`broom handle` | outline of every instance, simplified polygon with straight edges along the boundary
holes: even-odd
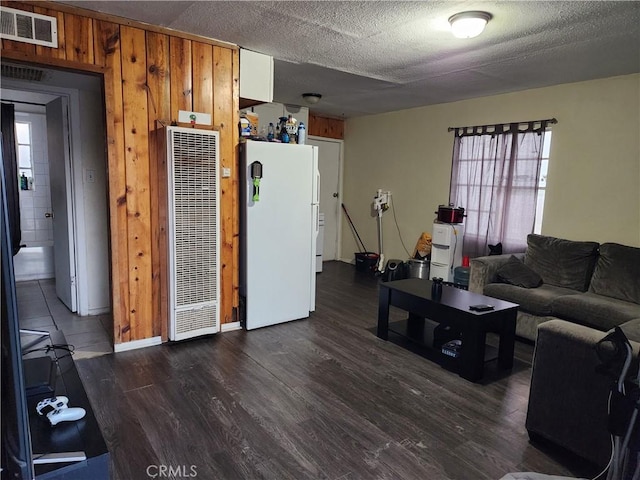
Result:
[[[358,233],[353,223],[344,204],[345,203],[341,203],[342,208],[344,211],[352,228],[356,235],[361,245],[364,252],[368,251],[367,250]],[[359,244],[358,247],[360,248]]]

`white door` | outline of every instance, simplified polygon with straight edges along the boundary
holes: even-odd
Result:
[[[307,144],[318,146],[318,160],[320,175],[320,207],[319,211],[325,215],[323,253],[323,261],[338,259],[339,225],[341,208],[340,189],[340,172],[341,166],[342,140],[327,139],[313,136],[308,139]]]
[[[69,133],[69,114],[68,101],[67,97],[60,97],[46,105],[48,150],[50,174],[50,181],[54,246],[54,263],[57,297],[73,312],[77,312],[77,300],[75,258],[73,235],[72,200],[70,183],[71,175],[71,165]]]

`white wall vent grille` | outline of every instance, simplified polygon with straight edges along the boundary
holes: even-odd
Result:
[[[219,188],[218,180],[219,132],[176,127],[167,127],[169,194],[169,222],[170,310],[169,336],[171,340],[179,340],[219,331]]]
[[[57,18],[20,10],[4,7],[0,7],[0,37],[11,40],[45,46],[54,48],[58,48]]]

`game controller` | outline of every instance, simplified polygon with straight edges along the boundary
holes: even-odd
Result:
[[[63,421],[75,421],[84,417],[86,413],[85,409],[78,407],[68,407],[69,398],[62,396],[58,396],[45,399],[39,402],[36,407],[37,413],[41,416],[45,415],[53,427],[54,426]]]
[[[64,396],[58,396],[45,399],[39,402],[36,407],[36,410],[39,415],[42,415],[51,411],[67,407],[68,402],[68,398]]]
[[[80,419],[84,417],[86,413],[85,409],[78,407],[72,407],[70,408],[65,405],[63,408],[57,409],[52,411],[47,414],[47,418],[48,418],[52,426],[54,426],[61,422],[68,421],[75,421]]]

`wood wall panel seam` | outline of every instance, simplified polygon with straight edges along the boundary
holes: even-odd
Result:
[[[168,295],[167,288],[168,276],[166,230],[167,196],[166,183],[166,162],[162,145],[164,140],[162,127],[157,120],[170,118],[170,79],[169,36],[146,31],[146,53],[147,77],[146,82],[148,94],[149,156],[149,171],[150,181],[152,248],[151,252],[152,264],[152,302],[153,336],[161,336],[162,340],[167,340],[168,304]]]
[[[213,46],[196,42],[192,42],[192,64],[193,86],[193,111],[207,113],[213,115]]]
[[[93,38],[92,19],[75,15],[67,15],[65,18],[65,51],[66,59],[83,63],[90,64],[94,64],[93,45]]]
[[[233,160],[228,154],[233,151],[233,138],[232,131],[237,128],[233,124],[233,59],[232,52],[218,47],[213,47],[214,91],[213,104],[213,123],[220,126],[220,134],[221,152],[218,172],[224,167],[232,168]],[[233,302],[233,229],[234,212],[230,209],[221,209],[220,222],[221,244],[220,261],[221,313],[222,323],[232,322]],[[234,193],[232,178],[220,178],[220,203],[233,205],[233,197]]]
[[[124,157],[124,140],[122,79],[121,58],[120,26],[116,24],[95,20],[94,25],[94,59],[102,64],[107,69],[104,78],[107,136],[109,203],[111,250],[110,255],[111,269],[112,311],[113,320],[114,342],[119,343],[126,341],[129,337],[129,311],[127,227],[126,163],[120,160]]]
[[[239,108],[239,51],[232,51],[232,118],[231,129],[232,141],[231,143],[233,147],[230,153],[233,154],[232,171],[232,175],[230,179],[232,195],[230,208],[234,215],[232,226],[232,243],[231,252],[240,252],[239,241],[239,230],[240,226],[239,213],[239,167],[240,163],[239,140],[239,131],[238,127],[240,119]],[[236,312],[239,305],[239,271],[240,267],[239,263],[240,255],[236,253],[231,258],[233,292],[231,301],[233,311]],[[240,319],[231,317],[231,321],[237,321]]]
[[[185,39],[170,37],[170,73],[171,95],[170,105],[171,113],[170,119],[177,121],[179,110],[192,111],[193,107],[192,52],[192,42]]]
[[[126,174],[128,240],[129,274],[129,294],[130,340],[137,340],[152,337],[152,288],[150,190],[148,136],[149,129],[147,108],[145,34],[141,29],[121,26],[122,72],[124,107],[124,127]]]

